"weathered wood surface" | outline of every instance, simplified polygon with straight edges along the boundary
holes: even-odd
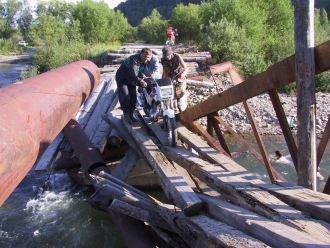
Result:
[[[159,225],[167,230],[169,228],[179,234],[189,245],[189,247],[267,247],[265,244],[224,223],[217,221],[203,215],[194,216],[189,218],[183,215],[180,211],[178,213],[173,206],[168,206],[163,204],[159,205],[142,199],[135,193],[114,185],[102,185],[91,198],[94,205],[101,206],[106,210],[110,208],[116,209],[122,213],[125,213],[129,216],[144,221],[150,220],[152,224]],[[112,205],[111,200],[113,199],[117,199],[122,202],[125,202],[133,206],[125,205],[126,210],[119,210]],[[142,211],[147,210],[148,212]]]
[[[248,180],[256,186],[265,188],[265,190],[273,188],[277,190],[271,194],[274,194],[282,200],[293,206],[300,206],[299,202],[305,202],[306,206],[304,208],[303,206],[299,207],[300,210],[308,214],[324,220],[329,221],[329,218],[326,217],[329,210],[330,204],[330,200],[329,196],[321,193],[315,193],[315,197],[313,191],[308,190],[298,186],[291,188],[287,188],[274,185],[268,184],[259,179],[253,174],[249,172],[243,167],[224,155],[219,153],[215,150],[207,145],[201,138],[184,127],[180,127],[177,129],[179,138],[185,141],[204,158],[212,163],[220,165],[224,169],[233,173],[238,174]],[[315,207],[320,210],[315,212]],[[309,209],[308,205],[311,205],[311,209]],[[304,197],[304,193],[306,193],[306,197]],[[297,191],[293,192],[295,188]],[[312,207],[313,203],[316,205]],[[316,206],[318,204],[320,206]],[[322,215],[320,211],[323,213]]]
[[[217,219],[237,228],[238,229],[256,238],[273,247],[303,247],[330,246],[329,239],[326,241],[319,240],[318,237],[312,237],[307,235],[303,231],[295,229],[280,222],[273,221],[258,215],[252,212],[236,206],[227,202],[213,197],[209,197],[201,195],[200,197],[207,202],[208,212]]]
[[[161,128],[159,124],[151,122],[149,118],[145,115],[145,112],[141,109],[140,108],[139,113],[143,119],[144,122],[152,132],[158,140],[162,146],[169,145],[168,142],[167,136],[168,134]],[[180,174],[191,188],[195,191],[198,190],[195,182],[191,177],[186,170],[172,161],[172,162],[176,169],[178,174]]]
[[[324,240],[330,244],[330,225],[324,222],[314,220],[305,216],[299,211],[281,201],[265,190],[261,190],[248,180],[236,174],[226,171],[219,166],[212,164],[202,160],[197,156],[181,148],[165,147],[162,149],[166,156],[180,164],[199,179],[205,182],[211,187],[217,190],[228,199],[236,204],[256,212],[273,220],[282,222],[288,225],[304,231],[310,235],[315,237],[320,240]]]
[[[124,122],[125,126],[132,135],[136,143],[140,144],[139,148],[144,155],[159,177],[163,191],[165,192],[168,198],[172,200],[180,207],[184,210],[187,215],[193,215],[201,211],[203,206],[203,202],[199,199],[191,188],[177,170],[175,166],[169,162],[165,156],[160,152],[158,148],[144,129],[138,126],[133,126],[128,124]]]
[[[295,13],[294,17],[295,57],[295,79],[297,87],[297,108],[298,130],[298,151],[297,168],[298,184],[316,191],[316,115],[315,88],[315,59],[314,48],[315,44],[314,29],[314,0],[297,1],[293,1]]]

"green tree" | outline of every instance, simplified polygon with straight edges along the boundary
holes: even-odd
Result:
[[[103,2],[96,3],[90,0],[84,0],[77,4],[73,12],[74,19],[78,20],[80,24],[80,28],[84,41],[91,43],[106,42],[117,39],[117,35],[115,32],[118,31],[116,20],[118,17],[118,22],[121,26],[124,23],[122,15],[116,13],[111,9]]]
[[[149,43],[161,43],[165,41],[166,37],[165,38],[167,23],[167,21],[163,20],[161,17],[160,13],[155,9],[154,9],[151,14],[150,16],[144,18],[138,27],[138,34],[139,38]]]
[[[16,32],[15,23],[15,19],[22,7],[22,3],[18,0],[8,0],[4,3],[0,3],[0,16],[2,20],[2,35],[0,35],[4,38],[9,38]]]
[[[21,12],[19,17],[17,21],[20,31],[24,39],[27,39],[29,30],[33,20],[32,11],[30,7],[25,7]]]
[[[75,5],[58,0],[51,0],[53,1],[40,2],[38,3],[36,12],[38,16],[45,15],[51,15],[59,18],[66,22],[71,21],[72,17],[72,11]]]
[[[182,4],[178,4],[173,10],[172,15],[169,23],[178,29],[179,36],[179,40],[182,41],[187,42],[195,40],[195,41],[199,40],[200,34],[200,26],[201,22],[200,17],[200,5],[194,4],[189,4],[186,6]]]
[[[63,20],[59,17],[56,17],[52,15],[47,15],[41,14],[43,15],[38,16],[37,20],[31,25],[31,30],[29,33],[29,40],[33,40],[35,45],[42,45],[51,46],[59,44],[63,44],[66,40],[66,26],[67,26]]]

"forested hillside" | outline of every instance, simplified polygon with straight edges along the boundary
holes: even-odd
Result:
[[[201,0],[165,0],[167,1],[161,0],[128,0],[125,2],[120,4],[116,9],[120,10],[126,17],[131,25],[137,26],[143,18],[151,14],[152,10],[156,8],[161,15],[166,19],[170,18],[172,11],[175,6],[180,3],[184,4],[193,3],[201,3]]]

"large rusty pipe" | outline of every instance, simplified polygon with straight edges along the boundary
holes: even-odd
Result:
[[[25,80],[16,83],[0,89],[0,206],[21,181],[34,164],[38,157],[64,127],[70,119],[74,117],[81,105],[92,91],[100,82],[100,72],[96,65],[89,61],[78,61]]]

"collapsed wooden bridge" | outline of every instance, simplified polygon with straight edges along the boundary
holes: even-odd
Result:
[[[63,130],[50,145],[35,165],[35,170],[55,170],[66,169],[71,176],[83,185],[89,185],[96,190],[89,201],[95,207],[109,213],[123,234],[123,238],[128,247],[222,247],[330,247],[330,196],[285,182],[284,178],[271,165],[251,109],[248,103],[248,99],[263,93],[269,93],[295,166],[297,158],[297,148],[287,121],[277,93],[278,88],[294,81],[294,57],[290,57],[272,66],[268,70],[245,81],[240,76],[231,63],[227,63],[211,67],[212,74],[227,72],[230,76],[234,86],[179,114],[180,124],[177,129],[179,140],[177,147],[168,146],[166,136],[160,125],[152,123],[141,109],[139,125],[130,125],[121,118],[114,78],[116,65],[104,68],[100,83],[87,99],[76,116],[76,120],[70,120]],[[244,147],[265,164],[272,184],[264,182],[233,160],[222,131],[224,129],[231,133]],[[243,103],[258,144],[260,153],[252,147],[218,115],[218,111],[240,102]],[[330,41],[316,48],[316,66],[319,73],[330,69]],[[132,186],[145,186],[159,184],[166,197],[162,202]],[[318,163],[321,159],[330,135],[330,125],[328,120],[318,150]],[[206,130],[196,121],[205,116],[208,122]],[[204,53],[193,57],[190,52],[190,57],[198,58],[198,62],[209,57]],[[209,83],[205,82],[200,84],[209,87]],[[191,84],[199,84],[195,80],[191,80]]]

